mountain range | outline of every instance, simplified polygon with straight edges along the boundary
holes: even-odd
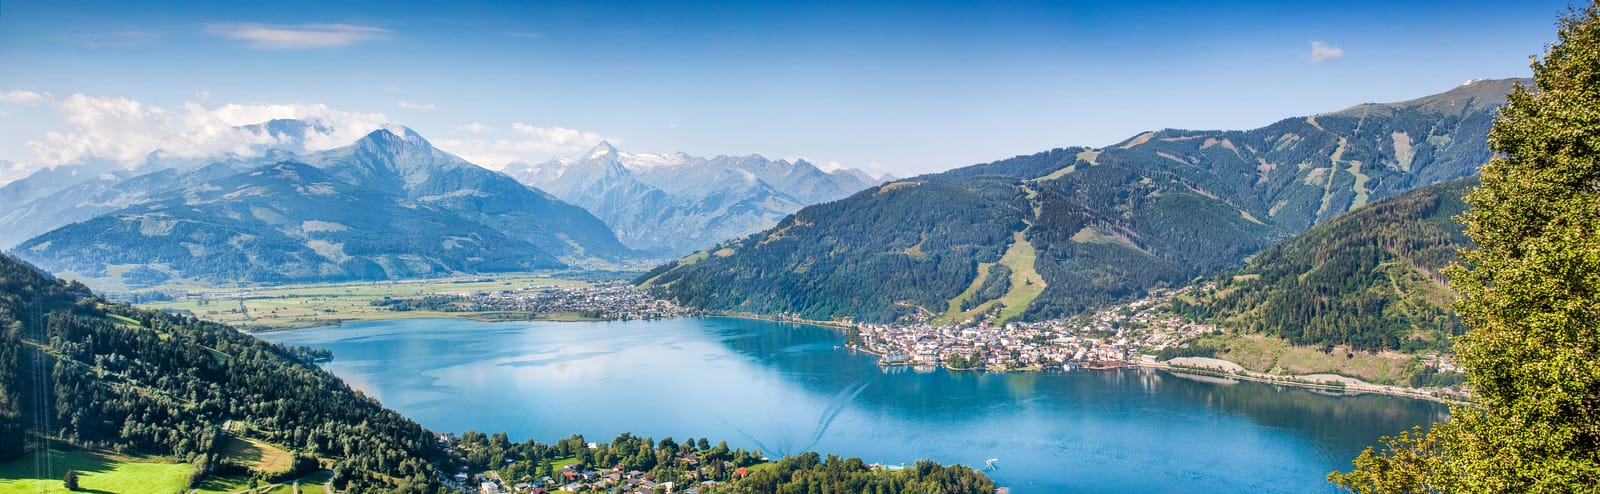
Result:
[[[103,159],[41,170],[0,188],[0,242],[17,255],[50,270],[94,279],[108,287],[134,288],[177,278],[211,283],[332,281],[571,267],[625,266],[673,256],[764,228],[806,205],[836,199],[878,183],[873,177],[852,168],[826,172],[803,160],[769,160],[759,156],[697,158],[685,154],[623,154],[604,141],[579,159],[555,159],[537,165],[513,164],[501,174],[437,149],[415,131],[401,127],[379,129],[346,147],[309,152],[305,140],[330,130],[318,121],[276,120],[234,129],[255,141],[248,155],[229,154],[206,159],[177,159],[155,151],[133,167]]]
[[[523,183],[546,191],[565,201],[584,207],[611,226],[620,241],[628,247],[665,257],[678,256],[709,245],[771,227],[786,216],[808,205],[839,199],[894,177],[873,177],[859,170],[843,168],[827,173],[805,160],[770,160],[758,155],[703,158],[680,153],[664,154],[621,153],[608,142],[602,142],[579,158],[560,158],[537,164],[512,163],[504,171]]]
[[[20,243],[13,253],[50,271],[123,281],[135,286],[176,278],[218,283],[387,279],[426,275],[537,269],[623,260],[634,254],[617,241],[605,224],[580,208],[439,150],[408,128],[376,130],[350,146],[306,154],[274,149],[253,158],[230,157],[196,167],[176,166],[129,177],[110,176],[72,185],[28,202],[18,210],[54,211],[57,216],[32,221],[71,222]],[[293,128],[295,124],[269,123],[269,128]]]
[[[1005,319],[1038,319],[1072,314],[1092,306],[1136,296],[1153,287],[1180,285],[1239,265],[1247,257],[1312,226],[1380,199],[1435,183],[1471,176],[1489,157],[1486,133],[1515,80],[1473,81],[1440,94],[1398,103],[1360,105],[1331,113],[1285,119],[1262,128],[1242,131],[1165,130],[1145,132],[1105,148],[1064,148],[887,183],[835,202],[807,207],[768,230],[702,250],[645,274],[637,282],[678,303],[707,309],[797,316],[819,320],[846,318],[878,322],[925,317],[938,321],[963,320],[986,314]]]

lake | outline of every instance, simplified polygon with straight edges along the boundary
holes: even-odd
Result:
[[[506,431],[514,440],[535,439],[548,443],[581,432],[588,440],[605,442],[623,432],[655,438],[707,437],[775,456],[811,450],[860,457],[871,463],[908,464],[922,458],[983,468],[986,458],[999,460],[987,474],[1014,493],[1101,492],[1338,492],[1323,479],[1329,471],[1349,468],[1349,459],[1384,435],[1447,418],[1448,408],[1435,403],[1377,395],[1343,397],[1259,383],[1230,383],[1151,370],[997,373],[880,369],[874,356],[844,350],[841,334],[822,327],[727,318],[625,322],[481,322],[451,318],[374,321],[259,335],[268,341],[330,349],[336,358],[324,367],[359,389],[434,431]]]

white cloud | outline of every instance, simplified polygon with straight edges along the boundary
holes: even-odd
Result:
[[[479,165],[494,169],[500,169],[510,162],[539,162],[555,156],[584,151],[603,141],[619,144],[621,140],[604,136],[598,133],[559,127],[544,127],[518,122],[512,124],[509,134],[491,138],[459,139],[444,139],[433,141],[436,146]],[[477,133],[490,131],[489,126],[478,123],[461,126],[462,130]]]
[[[486,124],[478,122],[468,123],[457,127],[457,130],[475,134],[482,133],[492,130],[492,127]]]
[[[399,107],[405,109],[426,111],[430,111],[436,109],[436,105],[427,103],[414,103],[403,100],[401,100],[397,103]]]
[[[16,104],[34,104],[46,101],[51,97],[50,93],[43,93],[26,90],[13,90],[9,91],[0,91],[0,102]]]
[[[1324,61],[1342,59],[1344,56],[1344,50],[1340,47],[1329,45],[1321,41],[1310,41],[1311,48],[1310,61],[1313,63],[1319,63]]]
[[[346,24],[310,24],[282,25],[251,23],[221,23],[209,25],[206,30],[210,33],[232,39],[244,41],[252,48],[265,49],[307,49],[344,46],[361,41],[386,39],[391,35],[390,31],[375,27]]]
[[[15,163],[7,161],[0,161],[0,184],[8,183],[25,177],[34,172],[34,167],[30,167],[22,163]]]
[[[108,159],[131,165],[141,162],[152,152],[159,150],[165,157],[196,158],[228,153],[250,156],[257,154],[264,147],[292,144],[286,139],[263,132],[239,127],[278,119],[300,119],[317,123],[295,146],[310,151],[347,145],[389,121],[384,114],[338,111],[321,104],[227,104],[210,108],[194,101],[172,110],[121,97],[98,97],[74,94],[52,103],[66,128],[46,132],[28,142],[36,157],[35,167],[67,164],[90,158]]]

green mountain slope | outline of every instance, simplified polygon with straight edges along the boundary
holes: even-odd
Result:
[[[319,169],[297,162],[281,162],[162,194],[141,204],[47,233],[19,245],[16,254],[53,272],[71,272],[94,278],[108,277],[108,266],[138,265],[143,267],[120,273],[124,285],[136,286],[176,277],[219,283],[319,281],[353,279],[384,279],[466,272],[512,271],[561,266],[553,256],[525,241],[512,238],[495,229],[463,219],[441,208],[346,183]]]
[[[800,316],[813,319],[851,317],[875,322],[911,317],[971,317],[962,305],[1002,317],[1043,318],[1072,314],[1091,306],[1132,297],[1151,287],[1180,284],[1233,267],[1252,254],[1341,213],[1408,190],[1470,175],[1488,158],[1486,131],[1514,80],[1476,81],[1438,95],[1400,103],[1363,105],[1333,113],[1288,119],[1251,131],[1164,130],[1144,133],[1110,147],[1058,149],[886,184],[835,202],[805,208],[768,231],[718,245],[657,269],[638,280],[663,296],[698,308]],[[1013,273],[1031,268],[1039,277],[1013,276],[1003,289],[977,290],[1019,236],[1035,251],[1031,265],[1006,264]],[[1004,302],[973,304],[963,297],[981,293]]]
[[[427,461],[440,455],[432,435],[413,422],[385,408],[309,362],[309,353],[266,343],[222,325],[109,303],[93,295],[82,284],[59,281],[7,256],[0,256],[0,461],[10,460],[51,440],[84,447],[177,457],[206,468],[222,465],[223,423],[232,421],[255,438],[334,461],[335,482],[354,492],[393,492],[436,485],[437,469]]]
[[[1445,285],[1439,270],[1455,260],[1457,249],[1471,244],[1453,218],[1465,210],[1461,197],[1476,183],[1474,179],[1462,179],[1420,189],[1358,209],[1315,227],[1283,243],[1263,251],[1242,268],[1221,277],[1216,289],[1204,291],[1194,299],[1174,301],[1174,311],[1228,327],[1285,338],[1296,344],[1349,345],[1357,348],[1406,350],[1449,349],[1448,337],[1463,330],[1448,306],[1455,296]]]

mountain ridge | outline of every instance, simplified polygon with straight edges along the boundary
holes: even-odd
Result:
[[[1044,288],[1011,285],[1013,307],[995,307],[996,313],[1033,320],[1071,315],[1091,307],[1134,297],[1153,287],[1177,285],[1236,266],[1248,256],[1343,212],[1422,186],[1471,175],[1489,157],[1485,135],[1496,113],[1494,104],[1437,105],[1470,94],[1504,94],[1517,80],[1480,81],[1436,95],[1388,105],[1385,112],[1335,113],[1286,118],[1258,129],[1223,131],[1164,130],[1144,132],[1105,148],[1062,148],[900,180],[865,190],[842,200],[805,208],[766,231],[723,243],[658,268],[635,280],[667,299],[701,309],[791,315],[820,321],[839,318],[883,322],[941,313],[976,280],[985,265],[997,265],[1019,234],[1031,246]],[[961,225],[959,233],[940,221]]]
[[[632,255],[597,218],[548,194],[434,148],[426,139],[405,127],[375,130],[349,146],[303,155],[273,150],[257,158],[216,161],[196,168],[169,168],[109,183],[77,186],[51,198],[61,201],[80,199],[72,214],[88,216],[25,241],[11,251],[44,268],[94,277],[128,277],[107,270],[134,267],[134,285],[172,277],[222,283],[390,279],[424,275],[558,268],[574,263],[602,263],[623,260]],[[311,175],[323,182],[316,184],[288,184],[283,181]],[[299,225],[340,225],[336,230],[307,231]],[[233,194],[216,195],[214,190],[231,190]]]
[[[663,255],[676,255],[771,226],[784,216],[810,204],[837,199],[877,183],[860,170],[846,169],[825,172],[805,160],[770,160],[759,155],[700,157],[679,153],[658,154],[622,152],[604,140],[578,158],[558,158],[537,164],[514,163],[503,170],[523,183],[547,191],[565,201],[582,206],[609,224],[620,239],[631,248]]]

